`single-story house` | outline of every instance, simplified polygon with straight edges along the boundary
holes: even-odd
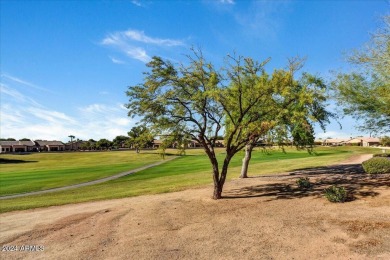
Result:
[[[37,148],[34,142],[30,141],[0,141],[0,153],[15,152],[28,152],[37,151]]]
[[[40,140],[36,140],[35,143],[39,150],[40,151],[65,151],[65,144],[60,141],[54,141]]]
[[[380,140],[379,138],[371,137],[365,137],[361,138],[362,142],[362,146],[365,147],[376,146],[380,145]]]
[[[188,143],[188,148],[194,148],[203,147],[203,145],[197,141],[195,140],[190,140]]]
[[[362,142],[361,138],[355,138],[351,139],[345,142],[345,145],[350,146],[362,146]]]
[[[361,146],[365,147],[376,146],[380,144],[380,140],[379,138],[369,137],[358,137],[349,140],[344,144],[349,145],[354,145]]]
[[[157,139],[153,140],[153,148],[156,149],[160,148],[160,146],[161,146],[163,141],[162,140],[158,140]]]
[[[344,144],[348,141],[348,139],[336,138],[328,138],[323,141],[323,145],[328,146],[340,146]]]

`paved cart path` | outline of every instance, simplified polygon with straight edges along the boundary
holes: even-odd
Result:
[[[77,188],[93,185],[98,184],[116,179],[129,175],[133,174],[146,169],[157,166],[170,161],[177,158],[178,157],[174,156],[164,160],[151,164],[138,168],[128,171],[100,179],[95,180],[83,183],[76,184],[72,185],[49,189],[45,190],[31,192],[11,195],[2,196],[1,195],[0,200],[17,198],[26,196],[37,195],[54,192],[67,190]]]

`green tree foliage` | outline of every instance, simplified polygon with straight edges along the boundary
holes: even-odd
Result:
[[[139,153],[141,148],[150,147],[153,145],[153,141],[154,139],[152,134],[150,130],[144,125],[139,125],[141,126],[136,126],[131,129],[128,133],[129,138],[126,142],[130,147],[135,149],[137,153]]]
[[[102,150],[106,150],[111,148],[112,146],[112,142],[106,139],[100,139],[100,140],[96,142],[96,148]]]
[[[303,89],[299,91],[289,88],[288,80],[283,73],[275,74],[271,81],[269,76],[263,68],[268,61],[258,62],[250,58],[228,56],[225,67],[218,70],[210,63],[206,61],[200,51],[194,51],[193,55],[188,57],[189,61],[188,65],[175,65],[170,62],[159,57],[153,57],[152,61],[147,64],[149,71],[145,73],[145,81],[137,86],[130,86],[127,92],[129,99],[127,106],[129,110],[129,116],[141,116],[143,123],[162,133],[171,133],[181,129],[178,132],[202,144],[212,166],[214,185],[214,199],[220,199],[226,178],[230,161],[234,155],[257,137],[265,134],[279,124],[287,125],[282,119],[282,115],[287,118],[288,110],[294,108],[293,104],[303,110],[292,114],[294,120],[287,121],[294,126],[303,120],[304,109],[310,109],[301,104],[299,98],[311,98],[304,95],[305,91],[310,89],[311,85],[298,85]],[[216,142],[221,135],[224,135],[226,152],[220,167],[214,149]],[[284,112],[276,116],[275,109],[283,108]],[[289,98],[293,92],[300,93],[296,96]]]
[[[384,136],[380,138],[380,142],[382,146],[390,146],[390,137],[388,136]]]
[[[121,148],[127,145],[125,144],[128,144],[128,140],[131,139],[127,136],[119,135],[121,136],[117,136],[113,139],[112,143],[113,141],[113,146],[115,146],[117,148]]]
[[[87,141],[82,143],[80,147],[83,150],[96,150],[97,146],[96,148],[96,143],[98,142],[94,141],[96,140],[90,139]]]
[[[289,143],[291,138],[294,145],[299,149],[305,148],[310,152],[314,143],[314,134],[313,125],[318,122],[323,129],[330,118],[335,116],[333,114],[325,110],[326,103],[326,86],[321,79],[304,72],[299,80],[295,79],[294,75],[302,68],[304,60],[299,58],[294,58],[289,60],[287,68],[282,70],[276,70],[270,77],[263,72],[260,91],[265,94],[262,100],[251,112],[251,116],[258,118],[253,124],[251,128],[244,129],[243,131],[250,135],[250,139],[245,148],[246,152],[243,162],[240,178],[246,178],[252,150],[259,139],[264,139],[266,135],[279,145]],[[243,74],[240,80],[244,85],[247,75]]]
[[[185,155],[186,148],[188,147],[188,144],[191,137],[187,136],[183,131],[182,129],[178,128],[177,128],[168,134],[162,135],[161,138],[162,142],[159,148],[159,151],[162,158],[165,158],[165,152],[168,147],[176,148],[178,152],[176,153],[179,155]]]
[[[85,142],[80,145],[80,149],[85,151],[86,150],[91,150],[90,143],[87,141]]]
[[[365,47],[360,50],[354,50],[347,60],[358,69],[350,74],[342,73],[338,73],[332,84],[338,104],[342,106],[345,114],[350,115],[357,119],[362,120],[363,124],[359,128],[364,131],[371,132],[385,133],[390,131],[390,16],[388,15],[383,18],[383,27],[373,34],[370,41]]]

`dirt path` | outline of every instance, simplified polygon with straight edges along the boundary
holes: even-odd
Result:
[[[177,158],[178,157],[170,157],[167,159],[165,159],[161,161],[151,164],[132,170],[124,172],[104,178],[96,180],[83,183],[56,188],[39,191],[25,193],[5,196],[1,196],[0,199],[1,200],[5,199],[9,199],[21,197],[35,195],[43,194],[52,192],[61,191],[93,185],[113,180],[122,177],[133,174],[140,171],[153,167],[157,166]]]
[[[287,179],[275,180],[259,177],[232,180],[225,185],[224,198],[217,201],[211,199],[212,186],[172,193],[85,203],[6,213],[0,215],[0,244],[4,250],[13,248],[20,250],[13,252],[1,252],[0,259],[390,259],[390,174],[373,178],[355,171],[360,157],[341,165],[320,168],[317,173],[313,170],[306,172],[315,185],[311,191],[297,190],[295,183],[296,175],[289,175]],[[321,194],[323,188],[335,182],[341,184],[353,193],[354,199],[344,204],[334,204],[327,201]],[[38,252],[20,252],[26,245],[35,245],[39,249],[45,249]]]

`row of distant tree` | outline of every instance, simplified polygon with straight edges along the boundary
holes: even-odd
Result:
[[[26,138],[24,138],[17,140],[14,138],[0,138],[0,141],[30,141],[30,139]]]
[[[154,141],[154,137],[148,129],[143,126],[135,126],[128,132],[128,136],[122,135],[117,136],[112,140],[104,138],[98,140],[90,139],[88,141],[84,141],[79,139],[72,139],[76,136],[72,136],[70,143],[73,144],[73,150],[102,150],[124,148],[132,148],[137,150],[138,153],[141,148],[152,148]],[[24,138],[17,140],[14,138],[0,138],[0,141],[33,141],[28,138]]]

